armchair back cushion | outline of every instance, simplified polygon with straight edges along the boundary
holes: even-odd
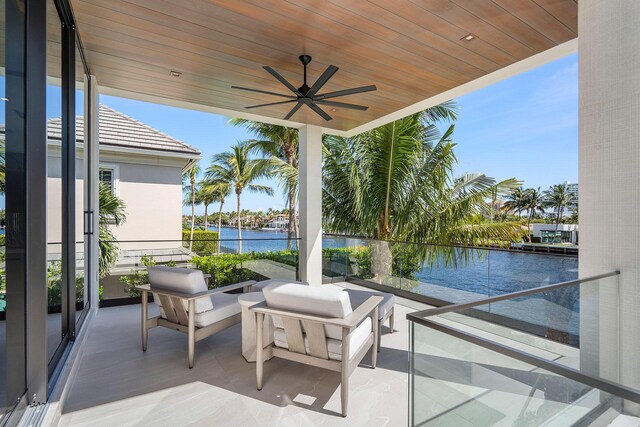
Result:
[[[207,291],[208,287],[201,271],[197,270],[178,267],[156,266],[150,266],[148,269],[149,281],[152,288],[162,289],[191,295]],[[200,313],[214,309],[211,298],[200,298],[195,301],[195,312]],[[154,300],[161,306],[160,300],[154,293]]]
[[[316,315],[332,318],[343,318],[352,313],[352,309],[348,294],[340,287],[333,285],[311,286],[302,286],[298,283],[283,283],[277,282],[269,285],[262,290],[268,307],[292,311],[300,313]],[[342,331],[340,327],[333,325],[325,326],[326,337],[338,340],[342,340]],[[282,320],[277,316],[272,316],[275,328],[283,328]]]

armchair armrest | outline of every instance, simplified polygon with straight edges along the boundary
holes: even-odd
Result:
[[[251,306],[249,310],[254,312],[292,318],[325,324],[326,325],[334,325],[339,327],[351,329],[356,327],[365,318],[370,315],[383,299],[382,296],[373,295],[349,315],[344,318],[332,318],[280,309],[269,308],[265,302]]]
[[[235,284],[229,285],[194,294],[188,294],[164,289],[152,288],[149,284],[137,286],[137,289],[148,292],[152,292],[160,295],[164,295],[172,297],[176,297],[188,301],[195,300],[206,297],[209,297],[214,294],[226,292],[242,288],[248,287],[256,283],[255,281],[251,280],[249,281],[242,282]]]

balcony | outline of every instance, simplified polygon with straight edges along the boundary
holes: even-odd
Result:
[[[586,280],[574,280],[559,284],[536,283],[511,295],[496,287],[500,276],[490,276],[488,264],[502,258],[489,249],[474,250],[473,255],[456,247],[457,256],[468,259],[459,269],[469,268],[487,279],[487,287],[475,287],[475,293],[427,283],[419,272],[410,277],[398,261],[390,276],[379,280],[361,268],[372,263],[362,258],[363,250],[381,242],[333,236],[327,238],[323,267],[324,280],[345,288],[380,289],[396,293],[396,321],[394,334],[384,326],[377,369],[367,367],[368,355],[351,376],[349,417],[340,417],[340,374],[275,358],[265,363],[265,384],[261,391],[256,390],[255,367],[241,356],[241,328],[239,324],[197,343],[195,367],[190,371],[186,364],[186,336],[160,327],[150,331],[148,351],[140,350],[140,304],[118,306],[103,299],[104,307],[96,311],[79,339],[74,364],[77,368],[67,383],[59,425],[88,425],[100,420],[105,426],[133,423],[155,424],[224,423],[228,425],[532,425],[598,424],[604,421],[635,422],[636,418],[620,415],[624,399],[640,402],[640,394],[620,384],[616,313],[619,294],[617,272]],[[218,245],[233,249],[237,241],[214,242],[214,254],[196,244],[199,258],[183,248],[166,250],[177,242],[153,242],[153,248],[141,249],[142,243],[128,242],[115,271],[119,274],[144,274],[143,257],[160,263],[177,262],[165,253],[179,253],[179,265],[202,267],[209,275],[210,286],[221,286],[230,274],[236,280],[274,278],[295,279],[298,261],[294,250],[284,259],[281,251],[271,252],[269,256],[253,252],[242,256],[219,253]],[[425,303],[425,299],[438,301],[430,291],[450,301],[439,308]],[[433,278],[454,271],[444,266],[429,271]],[[419,250],[419,246],[403,244],[396,254]],[[593,341],[599,336],[608,340],[606,353]],[[269,242],[274,248],[287,247],[284,239]],[[550,256],[515,252],[514,257]],[[263,239],[252,243],[262,248],[269,241]],[[236,264],[230,269],[228,257],[234,257]],[[152,316],[157,314],[158,307],[151,303]],[[251,240],[243,244],[251,252]]]
[[[382,347],[375,371],[364,365],[357,368],[351,377],[349,417],[340,416],[340,374],[275,358],[265,364],[265,383],[261,392],[256,389],[255,364],[246,362],[241,355],[241,326],[236,325],[197,344],[195,366],[190,371],[186,364],[186,336],[162,328],[150,330],[148,351],[142,353],[140,341],[140,305],[100,308],[84,335],[77,371],[69,389],[59,425],[125,425],[143,423],[147,425],[182,425],[194,423],[237,426],[250,425],[332,425],[407,425],[406,403],[408,386],[407,366],[408,324],[404,321],[397,321],[393,335],[383,328]],[[406,300],[396,303],[397,320],[421,306]],[[343,286],[356,287],[352,284],[339,283]]]

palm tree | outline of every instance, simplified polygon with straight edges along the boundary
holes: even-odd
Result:
[[[508,223],[471,224],[469,219],[487,209],[487,200],[495,190],[501,195],[515,188],[518,182],[513,179],[499,182],[484,175],[466,175],[458,179],[452,177],[456,160],[453,150],[456,145],[452,142],[453,124],[441,136],[434,122],[455,119],[456,104],[449,102],[423,112],[409,116],[351,138],[328,136],[324,137],[323,212],[326,230],[368,236],[382,240],[394,239],[437,245],[461,244],[466,245],[485,243],[489,241],[512,241],[513,237],[522,235],[517,225]],[[374,273],[379,278],[389,271],[389,245],[385,242],[374,244],[372,255],[382,260]]]
[[[3,140],[1,141],[0,142],[0,194],[4,194],[5,192],[5,141]]]
[[[252,144],[248,141],[241,141],[231,147],[231,151],[220,153],[213,156],[211,164],[206,171],[207,178],[216,181],[221,181],[230,185],[236,193],[237,201],[237,217],[238,221],[237,225],[239,242],[238,244],[239,252],[242,253],[241,216],[241,194],[245,188],[251,192],[262,193],[269,195],[273,195],[273,189],[269,186],[254,184],[255,181],[268,175],[270,168],[269,164],[264,160],[251,158]]]
[[[195,216],[196,194],[197,190],[196,183],[197,177],[200,171],[199,161],[194,162],[190,168],[183,172],[183,191],[187,191],[190,195],[191,213],[191,224],[189,244],[189,251],[192,251],[193,238],[195,223]]]
[[[207,180],[202,184],[204,188],[206,188],[211,197],[212,203],[219,202],[219,209],[217,221],[218,235],[218,252],[220,252],[221,227],[222,223],[222,211],[226,197],[227,197],[231,194],[232,188],[230,184],[226,182],[218,180]]]
[[[204,226],[205,230],[208,230],[208,206],[217,202],[221,203],[220,210],[224,202],[224,198],[230,193],[230,190],[224,194],[220,194],[223,187],[228,188],[229,186],[223,183],[204,179],[197,184],[196,200],[196,204],[200,204],[204,205]]]
[[[252,147],[266,158],[288,199],[287,203],[289,207],[288,248],[293,249],[293,236],[299,237],[299,227],[296,213],[297,209],[298,177],[298,130],[286,127],[242,119],[232,119],[230,123],[237,126],[243,126],[254,134],[259,139],[251,140]]]
[[[526,195],[522,187],[519,187],[507,194],[503,208],[504,212],[514,212],[516,215],[521,216],[522,211],[525,210],[526,199]]]
[[[552,207],[556,213],[556,223],[555,232],[557,233],[559,225],[562,220],[565,208],[574,208],[576,204],[575,197],[568,190],[568,186],[564,184],[557,184],[552,186],[547,190],[543,192],[544,204],[547,207]]]
[[[524,210],[528,211],[527,230],[527,234],[529,242],[531,242],[531,235],[530,224],[533,217],[537,212],[544,213],[544,198],[539,188],[536,189],[532,188],[524,190],[525,196]]]
[[[112,193],[111,187],[106,184],[101,182],[99,185],[99,248],[100,252],[99,257],[99,271],[100,277],[106,276],[110,267],[117,261],[118,253],[118,247],[117,242],[112,232],[109,227],[111,225],[119,226],[126,221],[125,203],[119,198]]]

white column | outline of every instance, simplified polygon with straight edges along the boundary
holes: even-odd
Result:
[[[91,272],[90,277],[85,277],[90,294],[91,308],[98,308],[99,302],[99,269],[98,265],[99,247],[99,200],[98,196],[99,146],[99,97],[97,81],[95,76],[85,76],[84,86],[85,90],[85,112],[84,133],[85,137],[84,166],[84,211],[92,214],[84,214],[85,228],[93,233],[85,239],[85,271]]]
[[[618,376],[622,383],[636,388],[640,387],[640,271],[640,225],[637,220],[640,207],[640,54],[636,37],[640,22],[640,1],[620,0],[579,0],[579,200],[580,248],[579,265],[581,277],[620,269],[621,273],[619,280],[620,295],[603,285],[592,297],[598,297],[596,304],[587,304],[582,311],[581,354],[582,367],[599,370],[603,377]],[[619,346],[619,361],[608,356]],[[596,322],[590,321],[589,315],[600,316]],[[617,321],[618,305],[621,313]],[[582,295],[588,296],[587,288]]]
[[[299,188],[300,240],[299,260],[300,280],[308,282],[312,285],[322,285],[322,132],[320,126],[306,125],[299,130]]]

